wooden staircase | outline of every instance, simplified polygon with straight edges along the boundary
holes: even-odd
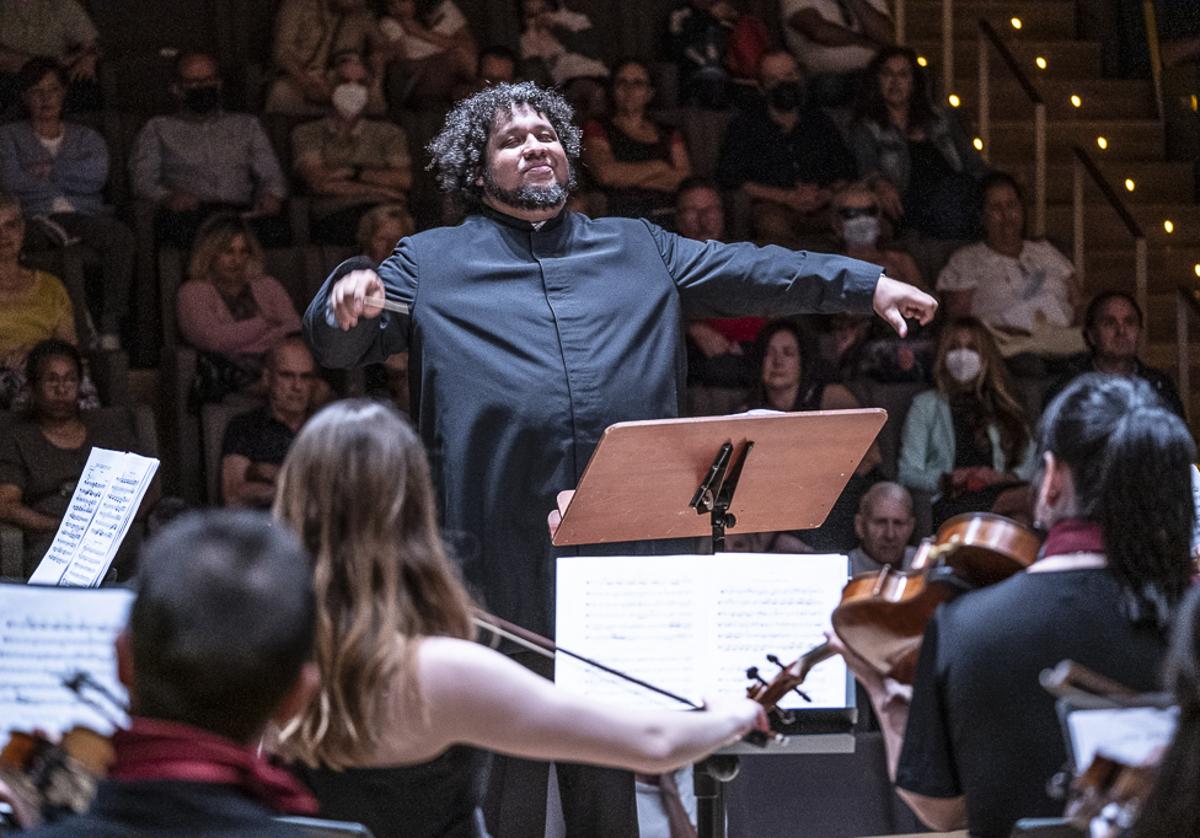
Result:
[[[1075,0],[956,0],[954,7],[954,91],[959,98],[964,126],[973,126],[978,110],[978,20],[983,17],[996,29],[1045,102],[1047,114],[1047,196],[1046,235],[1069,257],[1073,252],[1073,145],[1082,145],[1123,200],[1146,236],[1149,255],[1149,290],[1144,359],[1175,375],[1178,353],[1176,342],[1176,288],[1182,284],[1200,288],[1196,267],[1200,262],[1200,218],[1193,163],[1166,160],[1164,127],[1158,113],[1153,85],[1150,81],[1109,79],[1102,77],[1100,43],[1077,40]],[[1034,181],[1033,105],[993,49],[991,53],[989,96],[991,118],[989,163],[1014,174],[1031,192]],[[1134,293],[1134,245],[1126,228],[1089,178],[1085,186],[1085,295],[1112,288]],[[908,0],[906,41],[928,62],[931,79],[940,80],[942,0]],[[1189,408],[1193,432],[1200,430],[1200,387],[1194,386]],[[1191,381],[1200,383],[1200,352],[1188,347]],[[1193,317],[1190,335],[1200,334],[1200,326]]]

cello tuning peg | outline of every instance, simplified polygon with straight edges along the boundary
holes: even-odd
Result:
[[[797,687],[792,690],[801,697],[804,701],[808,703],[812,703],[812,698],[806,693]]]
[[[772,654],[767,654],[766,659],[771,663],[782,669],[784,665],[781,661],[776,655]]]
[[[767,682],[761,676],[757,667],[751,666],[746,671],[746,678],[766,686]]]

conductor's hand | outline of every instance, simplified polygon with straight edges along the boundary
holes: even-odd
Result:
[[[873,304],[874,311],[889,323],[902,338],[907,335],[906,317],[916,319],[923,325],[928,324],[933,318],[938,306],[937,301],[930,295],[913,286],[890,277],[885,274],[880,276],[874,293]]]
[[[357,270],[347,274],[334,285],[329,298],[329,306],[339,327],[344,330],[348,330],[356,326],[360,318],[372,319],[379,316],[382,310],[381,305],[365,301],[370,298],[381,300],[385,298],[384,285],[374,270]]]

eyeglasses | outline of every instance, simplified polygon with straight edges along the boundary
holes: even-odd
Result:
[[[844,219],[851,219],[864,216],[871,217],[876,217],[879,213],[879,208],[875,206],[867,207],[841,207],[837,209],[837,214]]]

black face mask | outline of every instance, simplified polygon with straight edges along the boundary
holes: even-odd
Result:
[[[206,85],[197,87],[186,88],[183,92],[183,104],[186,110],[198,115],[207,115],[216,109],[220,103],[220,87],[216,85]]]
[[[770,106],[776,110],[783,111],[791,111],[800,107],[804,99],[804,90],[798,82],[782,82],[771,88],[768,92],[767,96]]]

